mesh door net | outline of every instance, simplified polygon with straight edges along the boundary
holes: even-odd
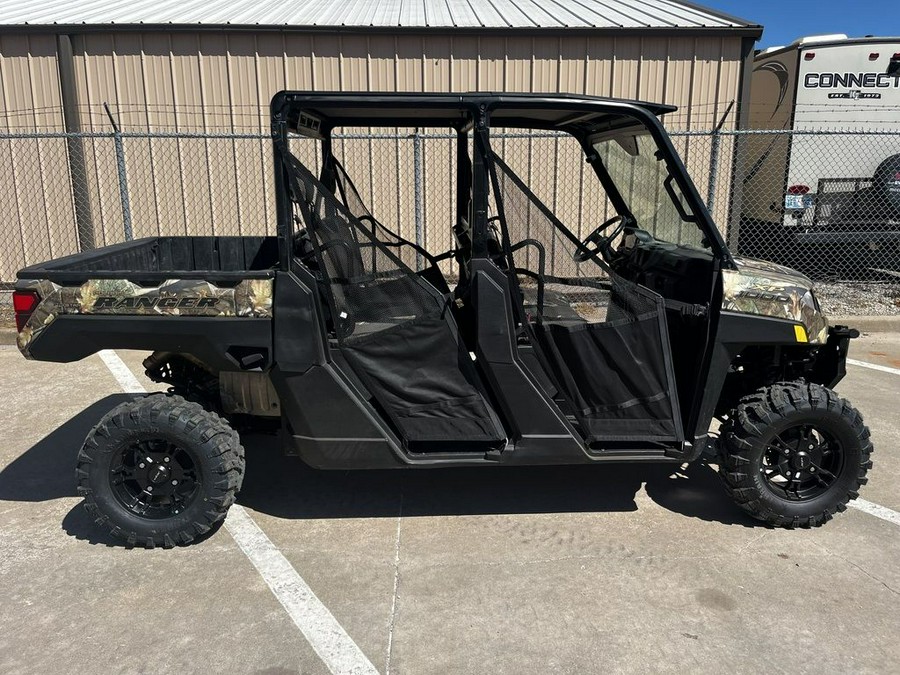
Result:
[[[679,440],[681,435],[665,319],[665,306],[663,297],[618,275],[597,259],[579,263],[574,259],[580,243],[503,161],[495,156],[493,163],[500,208],[506,225],[514,270],[528,326],[549,373],[581,425],[587,442],[622,441],[637,438],[662,441]]]
[[[333,331],[346,358],[383,409],[407,446],[413,449],[429,443],[439,443],[443,449],[465,448],[465,443],[497,443],[506,439],[501,426],[476,385],[478,379],[470,360],[461,347],[442,295],[407,266],[320,183],[287,149],[281,149],[286,162],[294,205],[300,210],[315,249],[317,266],[330,304]]]

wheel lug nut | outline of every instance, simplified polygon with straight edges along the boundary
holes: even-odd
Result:
[[[810,467],[809,471],[811,472],[809,473],[813,473],[817,470],[816,469],[815,467]]]
[[[151,486],[149,486],[145,489],[149,492],[151,492],[153,491],[153,487]]]
[[[790,451],[788,450],[784,450],[784,455],[786,456],[790,455]]]
[[[178,481],[176,480],[172,480],[172,485],[177,485],[178,483]]]
[[[163,461],[167,463],[170,462],[170,458],[169,457],[165,457]],[[812,448],[812,446],[809,447]]]
[[[144,463],[140,463],[138,467],[142,469],[145,468],[145,464]]]
[[[814,445],[812,444],[811,443],[808,447],[808,449],[812,450],[813,448],[814,450]]]

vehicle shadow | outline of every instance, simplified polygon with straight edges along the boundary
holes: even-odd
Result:
[[[75,488],[75,467],[77,455],[89,431],[110,410],[121,403],[133,399],[128,394],[106,396],[82,411],[42,439],[0,471],[0,501],[39,502],[78,495]]]
[[[508,467],[481,467],[434,470],[322,471],[310,468],[297,458],[282,456],[275,437],[246,437],[247,471],[238,502],[266,514],[289,519],[312,518],[388,517],[398,514],[399,494],[403,496],[403,517],[450,515],[587,512],[628,512],[637,510],[635,496],[642,486],[657,505],[675,513],[706,521],[745,526],[761,525],[740,510],[725,493],[715,469],[702,461],[683,468],[673,464],[612,464],[585,466]]]
[[[396,517],[401,493],[405,517],[452,515],[587,512],[628,512],[637,510],[635,498],[642,485],[653,502],[672,512],[706,521],[751,526],[759,524],[737,508],[724,492],[714,469],[702,462],[683,468],[673,465],[619,465],[527,467],[485,467],[431,470],[323,471],[310,468],[297,458],[283,456],[275,436],[244,434],[249,464],[238,502],[254,510],[286,519]],[[107,411],[131,397],[113,394],[95,403],[49,434],[0,471],[0,501],[40,502],[76,496],[74,473],[76,456],[85,436]],[[61,526],[71,536],[102,544],[118,544],[77,504],[65,517]]]

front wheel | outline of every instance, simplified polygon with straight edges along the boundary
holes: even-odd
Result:
[[[107,414],[89,434],[78,457],[77,469],[78,491],[85,499],[85,507],[97,523],[108,528],[112,534],[133,545],[169,547],[189,543],[221,522],[240,488],[244,471],[244,452],[237,433],[221,418],[197,404],[176,396],[156,394],[139,400],[121,404]]]
[[[722,455],[720,459],[720,472],[730,493],[739,506],[756,518],[771,525],[789,528],[819,526],[831,519],[836,512],[845,511],[847,502],[858,497],[858,489],[867,482],[866,473],[871,467],[870,455],[873,450],[869,432],[859,412],[834,392],[822,386],[800,382],[791,382],[772,385],[742,399],[722,429]]]

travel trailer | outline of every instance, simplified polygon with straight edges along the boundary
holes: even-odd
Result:
[[[738,167],[743,187],[740,196],[740,252],[789,264],[817,277],[871,274],[873,269],[897,269],[900,234],[900,38],[848,38],[845,34],[801,38],[790,45],[762,50],[755,59],[751,82],[749,128],[773,131],[741,138]]]

